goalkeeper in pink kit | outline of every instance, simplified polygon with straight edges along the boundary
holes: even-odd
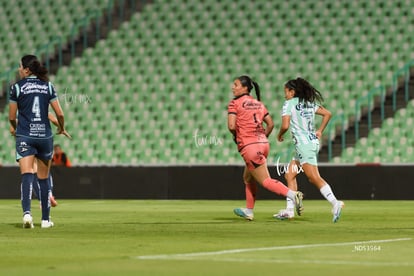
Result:
[[[233,134],[234,140],[241,155],[245,162],[245,167],[243,175],[243,180],[245,185],[246,201],[246,208],[238,208],[234,209],[234,213],[239,216],[251,221],[254,217],[253,211],[255,203],[257,188],[257,183],[272,192],[291,199],[294,203],[297,214],[300,215],[303,209],[302,199],[304,194],[289,189],[281,182],[271,178],[268,170],[266,161],[269,151],[269,146],[268,137],[272,131],[274,126],[273,121],[266,108],[260,100],[260,90],[259,85],[248,76],[241,76],[234,80],[232,87],[234,98],[228,105],[228,129]],[[250,94],[253,87],[256,93],[257,99],[253,98]],[[264,123],[267,127],[262,127]]]

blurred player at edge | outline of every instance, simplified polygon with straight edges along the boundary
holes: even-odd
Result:
[[[38,161],[34,160],[33,167],[34,175],[33,188],[33,192],[40,202],[40,200],[39,185],[37,177],[37,162]],[[58,204],[53,195],[53,179],[51,173],[49,173],[48,180],[48,185],[50,192],[49,196],[51,204],[51,207],[56,207]],[[59,126],[57,119],[53,114],[49,112],[48,117],[51,123],[52,122],[55,126]],[[13,137],[14,135],[15,137],[15,130],[11,125],[10,127],[10,131]],[[68,138],[72,138],[68,134],[64,136],[67,136]]]
[[[21,200],[23,212],[23,228],[34,228],[33,219],[31,213],[31,198],[34,175],[33,165],[36,158],[38,169],[38,180],[40,188],[40,192],[42,211],[41,228],[51,228],[54,224],[49,220],[50,214],[50,204],[49,195],[48,178],[53,150],[53,135],[48,117],[49,111],[49,105],[51,105],[55,113],[59,125],[57,134],[67,134],[64,125],[64,116],[54,87],[49,81],[47,70],[34,55],[26,55],[21,58],[19,69],[20,80],[11,87],[9,109],[9,120],[11,125],[15,132],[16,140],[16,159],[19,163],[22,178],[21,187]],[[17,125],[17,114],[18,112],[18,123]]]

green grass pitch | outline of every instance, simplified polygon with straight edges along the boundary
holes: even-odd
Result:
[[[22,229],[20,201],[16,200],[0,200],[0,271],[3,275],[250,275],[411,275],[414,268],[414,201],[347,201],[339,222],[335,224],[331,222],[330,204],[321,200],[305,200],[305,213],[291,221],[275,221],[271,215],[285,206],[283,199],[256,201],[255,221],[249,222],[234,215],[232,211],[234,207],[244,207],[244,201],[186,200],[59,200],[59,206],[51,210],[55,227],[51,229],[40,229],[40,211],[37,200],[32,201],[32,211],[35,221],[35,229]]]

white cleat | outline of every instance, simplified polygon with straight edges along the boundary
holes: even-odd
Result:
[[[31,215],[32,214],[25,214],[23,217],[23,228],[34,228],[33,219]]]
[[[252,213],[248,213],[247,209],[245,208],[237,208],[233,210],[235,215],[245,218],[247,220],[252,221],[254,219],[254,215]]]
[[[337,201],[337,202],[333,208],[332,210],[333,216],[333,222],[336,223],[339,219],[341,215],[342,209],[345,205],[343,201]]]
[[[278,212],[278,213],[273,215],[274,218],[280,220],[290,220],[294,218],[294,211],[292,210],[283,209]]]
[[[301,216],[303,212],[304,208],[303,203],[303,193],[299,191],[297,193],[296,191],[295,202],[295,209],[298,216]]]
[[[54,226],[54,223],[48,220],[42,220],[41,224],[41,228],[50,228]]]

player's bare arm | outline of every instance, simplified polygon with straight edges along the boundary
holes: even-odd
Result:
[[[322,107],[319,107],[315,113],[323,117],[322,120],[321,124],[317,131],[315,133],[319,140],[321,137],[323,132],[330,120],[332,116],[330,111],[325,108],[321,106]]]
[[[282,122],[281,126],[279,130],[278,136],[277,138],[279,142],[282,142],[284,140],[283,135],[288,131],[290,124],[290,116],[282,116]]]
[[[263,121],[264,121],[266,125],[265,132],[266,137],[270,137],[269,136],[273,130],[274,126],[274,123],[272,117],[268,114],[264,117]]]

